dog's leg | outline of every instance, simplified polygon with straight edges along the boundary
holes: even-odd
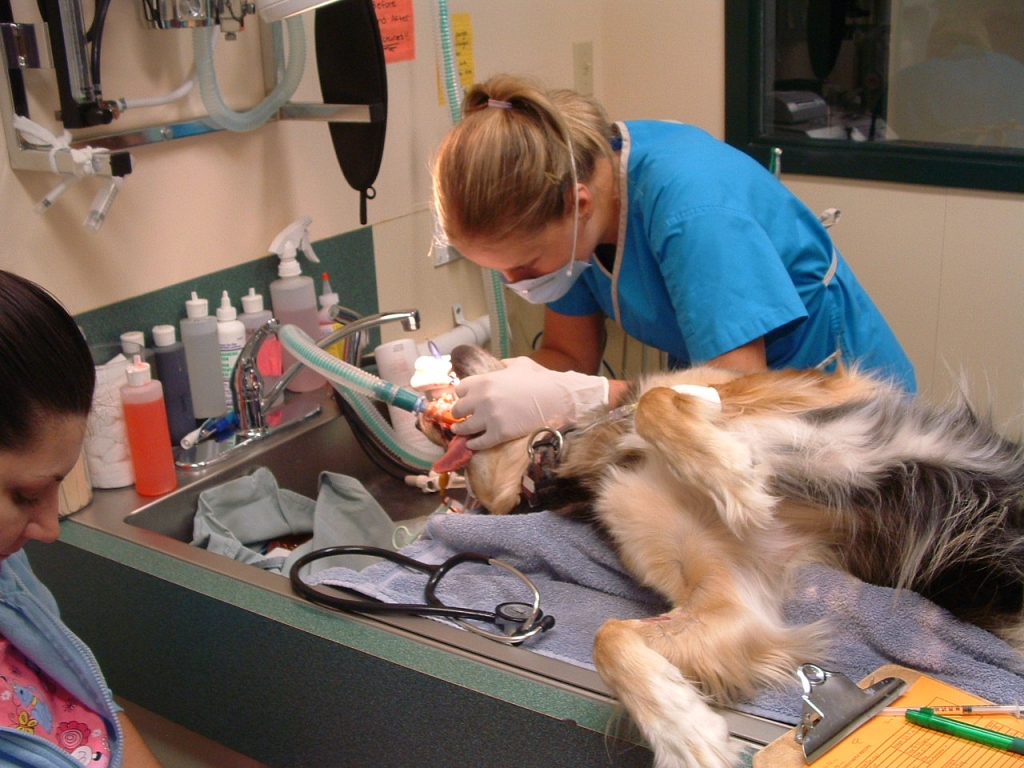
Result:
[[[600,491],[597,512],[617,547],[623,562],[642,583],[659,591],[676,607],[654,619],[606,622],[597,634],[594,647],[595,666],[654,748],[659,768],[721,768],[732,764],[734,754],[724,721],[706,704],[706,695],[722,704],[750,694],[765,684],[788,679],[801,661],[821,656],[817,628],[788,628],[780,611],[785,578],[787,543],[763,540],[757,547],[741,541],[726,528],[704,493],[690,493],[657,456],[627,471],[613,471]]]
[[[741,441],[717,423],[715,410],[702,400],[664,387],[657,387],[648,391],[641,397],[636,415],[636,433],[664,456],[673,473],[680,481],[704,492],[711,498],[723,520],[738,537],[753,528],[764,529],[771,523],[777,501],[767,489],[768,467],[761,463],[750,442]]]
[[[728,768],[736,764],[738,750],[730,741],[726,721],[711,709],[695,686],[669,661],[650,648],[628,622],[611,621],[603,625],[595,639],[594,656],[596,665],[602,677],[629,713],[654,751],[656,768]]]

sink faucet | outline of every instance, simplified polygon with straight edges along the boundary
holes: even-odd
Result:
[[[248,340],[240,352],[232,376],[232,395],[239,422],[238,432],[245,437],[262,437],[269,431],[266,415],[272,405],[283,392],[286,386],[302,367],[303,362],[297,362],[288,368],[267,394],[263,395],[263,379],[256,364],[257,352],[267,336],[278,333],[282,325],[273,317],[257,329]],[[381,312],[346,323],[343,327],[316,342],[317,347],[324,349],[353,334],[399,320],[406,331],[419,330],[419,312],[414,309],[388,312]],[[328,311],[332,319],[339,319],[339,308],[336,304]]]

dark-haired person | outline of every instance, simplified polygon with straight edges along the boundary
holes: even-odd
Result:
[[[58,538],[58,487],[79,458],[94,387],[95,371],[87,345],[72,317],[50,294],[32,282],[0,269],[0,371],[6,382],[0,402],[0,765],[32,767],[157,768],[160,764],[115,702],[89,649],[62,623],[53,596],[35,576],[21,547],[30,539],[50,543]]]
[[[674,367],[707,364],[738,371],[854,365],[892,379],[911,392],[917,390],[913,367],[886,322],[834,246],[820,219],[756,161],[695,127],[674,122],[649,120],[609,123],[597,101],[566,90],[549,91],[523,78],[502,74],[469,89],[463,115],[441,144],[433,168],[435,208],[448,242],[476,264],[499,271],[510,288],[530,302],[547,305],[541,347],[528,358],[514,358],[504,370],[465,379],[452,414],[467,418],[453,427],[458,434],[475,435],[466,445],[476,450],[570,420],[599,404],[615,404],[627,385],[597,376],[603,352],[605,318],[612,318],[631,336],[670,355]]]

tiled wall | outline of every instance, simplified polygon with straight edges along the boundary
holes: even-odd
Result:
[[[278,257],[272,254],[266,257],[215,272],[77,315],[77,319],[91,345],[118,342],[120,333],[129,330],[143,330],[148,343],[152,343],[152,326],[162,324],[178,325],[185,314],[185,302],[194,290],[200,298],[208,299],[210,314],[214,316],[223,290],[227,290],[236,311],[241,312],[240,298],[253,286],[264,298],[264,309],[270,309],[269,284],[277,278]],[[312,243],[321,264],[316,264],[300,257],[303,274],[313,277],[318,295],[320,291],[322,272],[328,272],[332,289],[339,294],[339,302],[364,316],[378,311],[372,230],[368,227]]]

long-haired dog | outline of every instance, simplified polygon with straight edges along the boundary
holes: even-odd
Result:
[[[735,762],[725,723],[706,703],[728,704],[744,698],[764,686],[790,679],[800,664],[823,656],[824,632],[821,626],[787,626],[781,610],[794,567],[810,562],[829,563],[873,584],[916,590],[960,617],[999,634],[1020,649],[1024,644],[1024,457],[1020,446],[1001,437],[967,406],[936,408],[883,382],[855,372],[782,371],[740,375],[706,367],[651,376],[637,387],[635,410],[600,413],[568,434],[556,475],[574,502],[568,509],[588,515],[605,532],[634,578],[668,598],[673,609],[652,619],[605,622],[594,639],[595,667],[652,746],[658,767],[718,768]],[[464,470],[473,493],[491,513],[508,513],[519,503],[522,476],[530,462],[525,438],[473,454]],[[460,377],[495,369],[502,364],[476,347],[455,350],[452,361]],[[681,383],[713,387],[720,405],[670,388]]]

